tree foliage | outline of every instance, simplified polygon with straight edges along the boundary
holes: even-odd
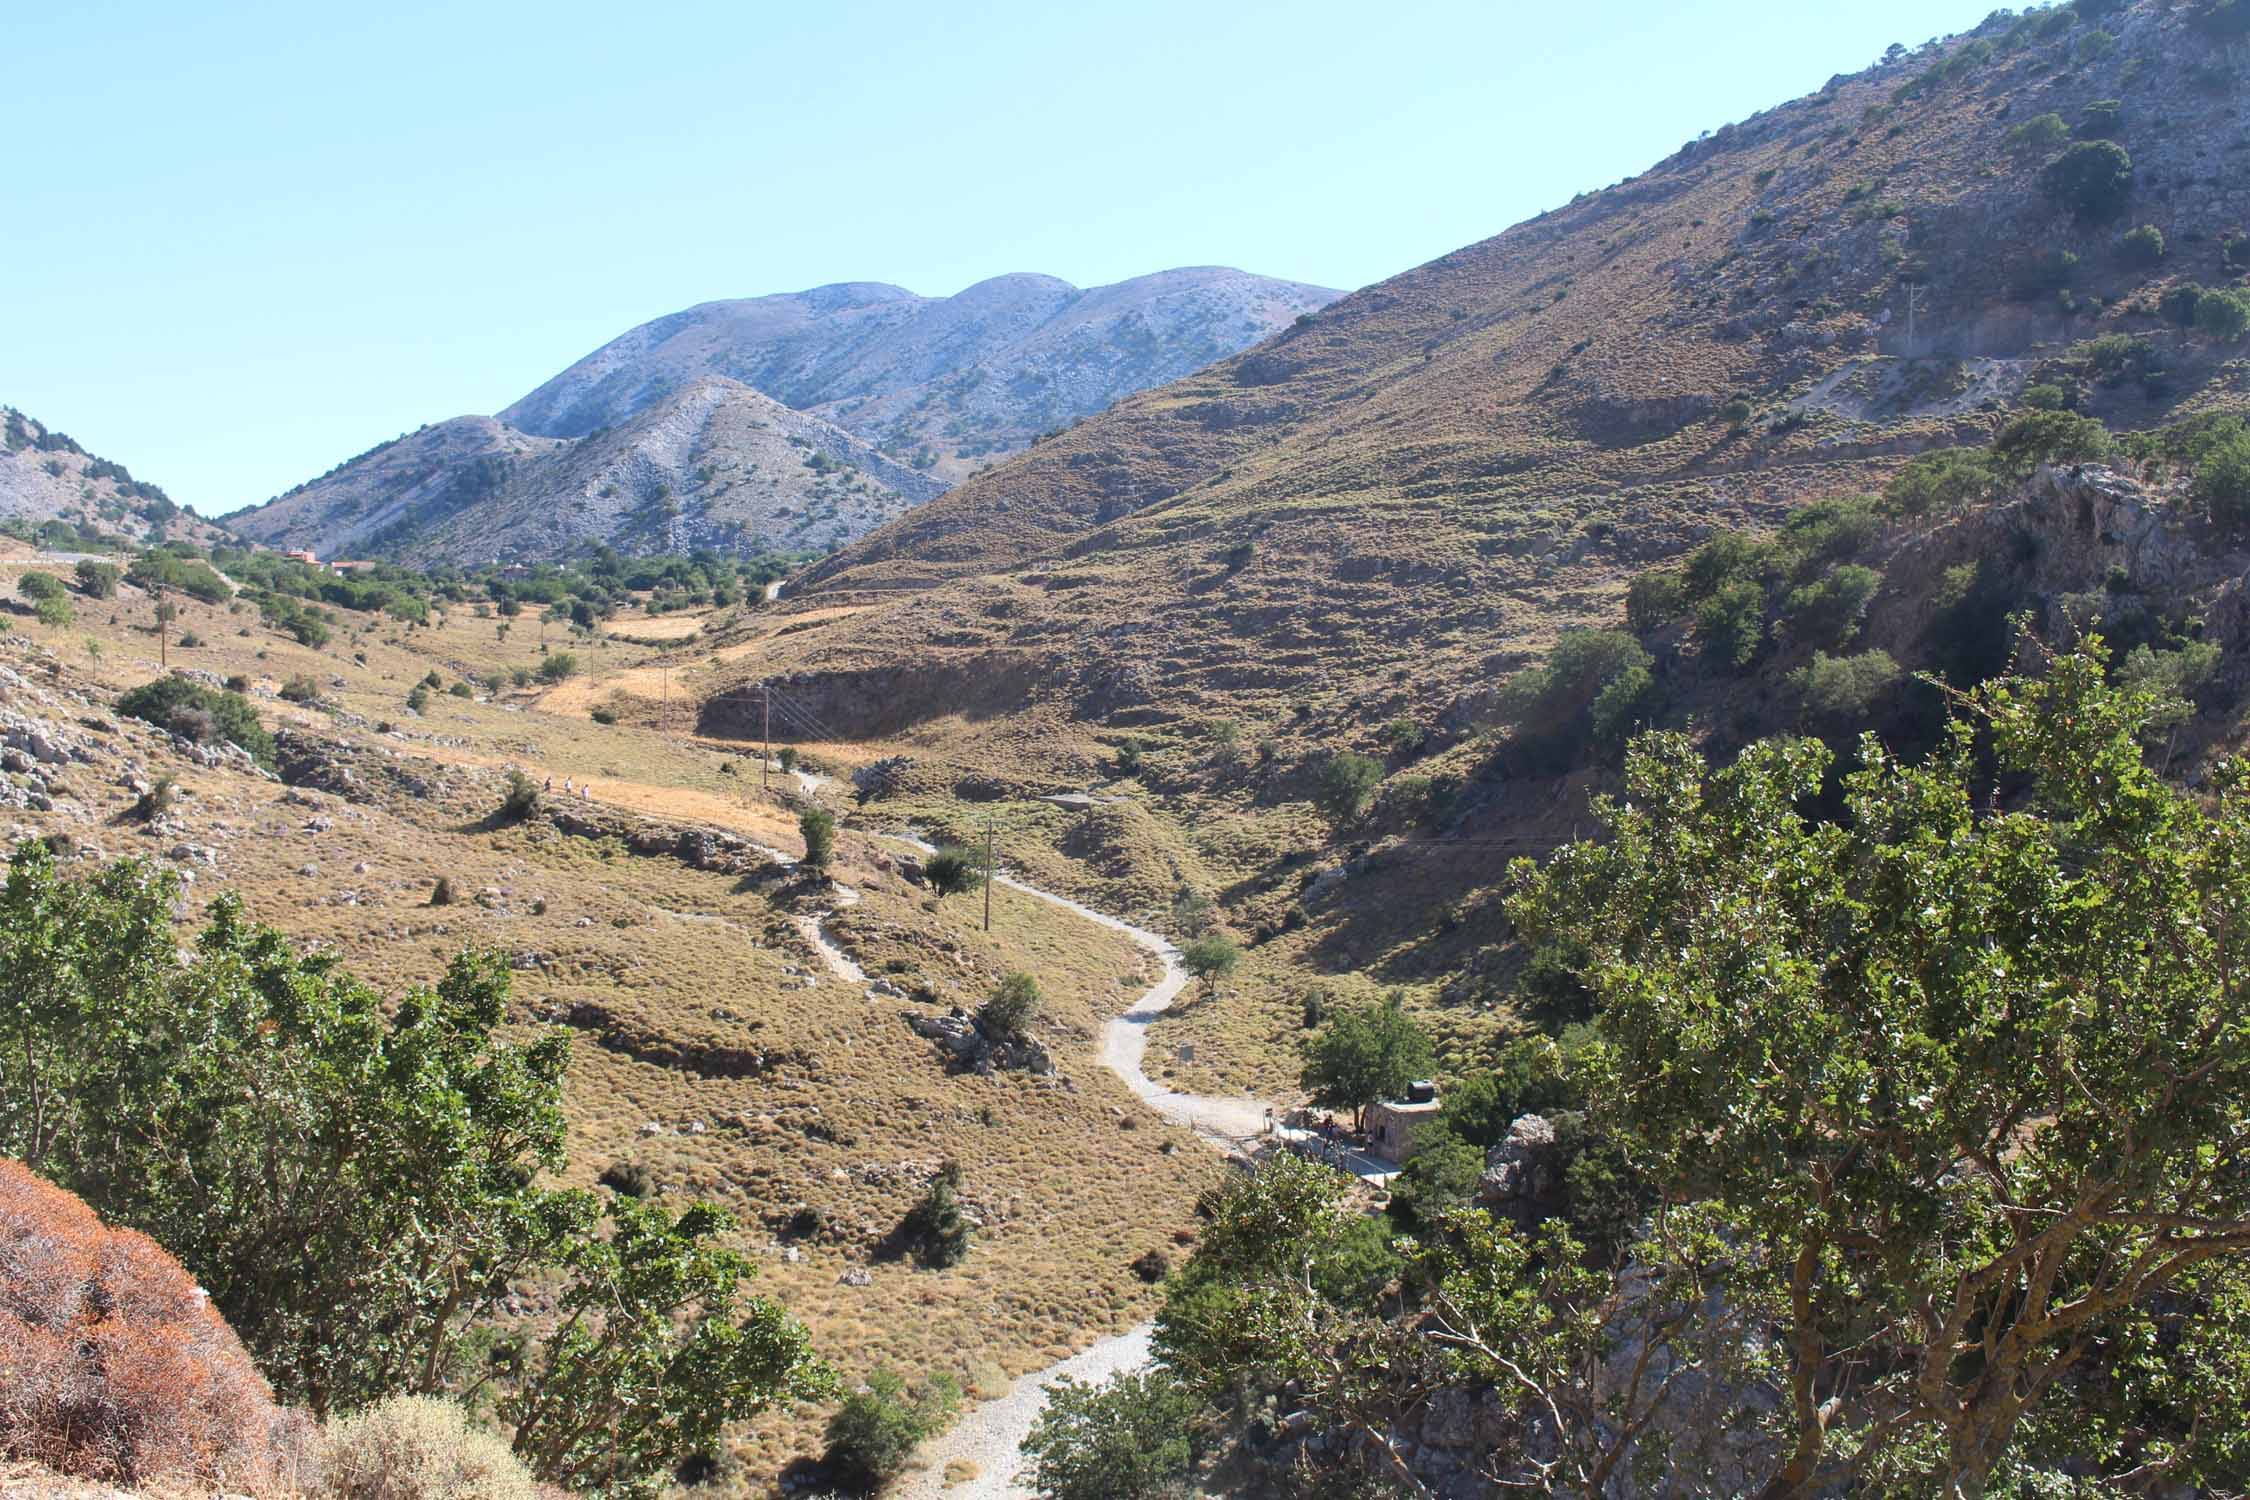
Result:
[[[1381,1001],[1355,1008],[1332,1019],[1306,1043],[1301,1081],[1315,1103],[1329,1109],[1350,1109],[1363,1120],[1366,1109],[1381,1100],[1402,1097],[1409,1083],[1427,1074],[1434,1059],[1427,1033],[1405,1012],[1401,997],[1394,993]]]
[[[823,808],[813,807],[801,812],[799,820],[800,833],[804,848],[803,863],[806,868],[816,871],[826,871],[834,854],[836,824],[834,814]]]
[[[863,1387],[849,1394],[827,1424],[824,1465],[831,1479],[862,1492],[873,1492],[902,1470],[917,1446],[948,1423],[961,1400],[958,1385],[944,1372],[934,1373],[912,1390],[897,1373],[880,1368],[869,1375]]]
[[[1030,1480],[1043,1500],[1190,1500],[1197,1455],[1194,1441],[1201,1406],[1174,1375],[1161,1367],[1121,1374],[1099,1384],[1082,1384],[1067,1377],[1045,1387],[1046,1403],[1021,1449],[1032,1461]]]
[[[1222,934],[1208,932],[1182,945],[1179,956],[1182,966],[1201,983],[1207,995],[1214,994],[1219,982],[1234,971],[1240,961],[1241,951],[1238,944]]]
[[[222,740],[238,745],[258,763],[269,768],[274,764],[275,746],[249,701],[236,692],[209,688],[180,676],[156,679],[122,694],[116,705],[117,711],[200,743]]]
[[[1374,758],[1354,752],[1341,752],[1328,757],[1319,771],[1315,800],[1321,812],[1335,827],[1342,828],[1356,822],[1366,813],[1382,780],[1383,768]]]
[[[1839,1482],[1977,1493],[2014,1467],[2058,1456],[2187,1483],[2236,1472],[2239,1431],[2164,1424],[2161,1398],[2190,1368],[2229,1369],[2240,1360],[2241,1255],[2250,1248],[2250,1008],[2239,988],[2250,936],[2250,790],[2239,767],[2224,768],[2208,805],[2170,788],[2141,758],[2153,695],[2109,686],[2098,643],[2054,662],[2045,681],[1999,681],[1978,692],[1928,763],[1908,766],[1865,741],[1842,825],[1805,818],[1828,755],[1808,742],[1763,743],[1716,772],[1680,737],[1650,736],[1630,758],[1625,799],[1602,807],[1607,840],[1567,848],[1544,873],[1526,873],[1509,909],[1524,931],[1581,943],[1607,1038],[1589,1062],[1592,1115],[1627,1141],[1652,1179],[1700,1199],[1731,1242],[1762,1248],[1740,1262],[1734,1298],[1771,1306],[1784,1334],[1786,1406],[1773,1493],[1806,1494]],[[2002,811],[1985,809],[1980,737],[2023,794]],[[1849,1392],[1842,1414],[1822,1395]]]
[[[2084,222],[2104,222],[2118,217],[2129,203],[2133,182],[2133,164],[2129,152],[2111,140],[2085,140],[2071,146],[2042,167],[2038,181],[2042,192]]]
[[[300,956],[280,934],[244,920],[237,898],[221,897],[191,954],[177,949],[171,923],[177,876],[124,860],[81,880],[62,880],[43,844],[26,843],[10,862],[0,913],[0,1150],[18,1157],[178,1254],[286,1397],[320,1412],[361,1406],[400,1391],[435,1392],[460,1379],[499,1380],[510,1410],[542,1414],[527,1460],[550,1481],[631,1489],[714,1422],[819,1390],[825,1377],[798,1328],[775,1306],[734,1296],[745,1267],[699,1244],[724,1223],[700,1208],[675,1221],[625,1215],[605,1242],[593,1194],[539,1187],[539,1176],[561,1169],[567,1032],[504,1037],[510,973],[502,955],[463,953],[439,982],[388,1002],[325,956]],[[584,1308],[540,1354],[477,1377],[466,1358],[511,1281],[549,1270],[569,1278],[565,1308]],[[580,1420],[599,1420],[623,1467],[590,1480],[584,1444],[559,1435]],[[671,1392],[660,1400],[633,1382],[651,1378]],[[705,1415],[673,1413],[665,1402],[698,1403]]]

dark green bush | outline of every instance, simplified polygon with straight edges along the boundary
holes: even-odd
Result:
[[[2130,200],[2134,168],[2129,153],[2113,141],[2083,141],[2065,150],[2040,170],[2039,186],[2046,195],[2084,222],[2104,222],[2120,215]]]
[[[279,696],[285,701],[298,704],[309,704],[319,701],[320,695],[318,684],[309,674],[297,674],[290,677],[279,690]]]
[[[2028,473],[2042,464],[2069,464],[2094,462],[2110,456],[2114,446],[2106,428],[2099,421],[2070,413],[2037,410],[2020,413],[2003,425],[1994,438],[1993,453],[2010,471]]]
[[[948,1161],[941,1166],[925,1193],[908,1212],[900,1226],[901,1238],[920,1264],[928,1268],[940,1269],[952,1266],[967,1258],[973,1233],[957,1197],[962,1172],[957,1162]]]
[[[2195,326],[2198,331],[2225,341],[2240,340],[2250,329],[2250,293],[2226,289],[2215,289],[2203,293],[2198,299],[2195,312]]]
[[[869,1375],[865,1387],[847,1396],[826,1427],[823,1465],[831,1481],[864,1493],[873,1493],[902,1471],[918,1445],[945,1426],[960,1402],[960,1390],[951,1377],[941,1372],[930,1375],[919,1388],[910,1391],[901,1377],[880,1368]]]
[[[1850,656],[1834,656],[1817,651],[1808,665],[1792,675],[1791,682],[1798,688],[1807,718],[1855,723],[1864,720],[1878,700],[1893,687],[1902,675],[1897,662],[1885,651],[1873,650]]]
[[[115,596],[122,572],[114,565],[85,558],[76,564],[75,575],[82,592],[91,598],[108,599]]]
[[[1866,566],[1848,564],[1836,567],[1817,582],[1792,590],[1783,605],[1782,624],[1791,641],[1831,650],[1847,643],[1858,633],[1860,618],[1882,583],[1881,575]]]
[[[1903,516],[1917,517],[1950,509],[1991,495],[2001,478],[1995,459],[1986,450],[1951,447],[1919,455],[1902,468],[1885,486],[1882,499],[1888,508]]]
[[[1739,671],[1754,660],[1764,640],[1765,588],[1747,578],[1727,584],[1697,606],[1695,633],[1708,659]]]
[[[2120,240],[2120,252],[2128,264],[2143,268],[2154,267],[2162,261],[2166,253],[2166,240],[2160,229],[2153,225],[2143,225],[2126,233]]]
[[[269,770],[274,765],[274,744],[249,702],[237,693],[211,689],[180,677],[165,677],[139,686],[122,695],[115,706],[119,713],[142,720],[199,743],[223,740],[236,744]]]

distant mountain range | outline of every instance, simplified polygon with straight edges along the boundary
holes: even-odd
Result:
[[[708,303],[642,325],[611,341],[493,417],[457,417],[389,442],[226,522],[247,538],[273,545],[452,562],[568,555],[598,541],[636,551],[833,549],[899,516],[974,471],[1135,393],[1245,349],[1337,299],[1339,292],[1222,268],[1181,268],[1085,291],[1050,276],[995,277],[948,298],[926,298],[884,283],[843,283],[799,293]]]

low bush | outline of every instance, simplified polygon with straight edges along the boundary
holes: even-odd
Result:
[[[2196,302],[2194,322],[2197,331],[2225,341],[2238,341],[2250,332],[2250,293],[2224,289],[2204,291]]]
[[[82,593],[91,598],[110,599],[116,595],[121,573],[116,566],[91,559],[83,559],[76,564],[75,575]]]
[[[987,1036],[1010,1041],[1020,1041],[1028,1036],[1030,1026],[1039,1014],[1041,1001],[1038,981],[1030,973],[1012,972],[1003,976],[992,994],[979,1008],[976,1019],[979,1027]]]
[[[1790,678],[1800,692],[1805,713],[1811,718],[1850,722],[1863,720],[1877,701],[1897,682],[1902,674],[1897,662],[1885,651],[1873,650],[1842,658],[1816,651],[1810,663]]]
[[[176,799],[177,778],[167,773],[153,783],[147,791],[139,795],[128,814],[131,820],[145,823],[154,821],[170,810]]]
[[[51,599],[67,599],[67,588],[55,575],[38,571],[28,571],[21,576],[16,589],[20,596],[36,604]]]
[[[541,680],[551,683],[558,683],[574,675],[578,669],[578,661],[574,654],[566,652],[551,653],[542,660],[537,669],[537,675]]]
[[[1992,495],[2002,478],[1998,464],[1988,451],[1971,448],[1939,449],[1917,456],[1897,472],[1886,485],[1881,498],[1888,509],[1901,516],[1919,517],[1947,510]]]
[[[2032,410],[2018,414],[2000,428],[1993,441],[1992,452],[2001,463],[2016,473],[2028,473],[2043,464],[2072,464],[2094,462],[2110,456],[2114,446],[2106,428],[2099,421],[2070,413]]]
[[[176,676],[156,679],[122,694],[115,707],[120,714],[143,720],[200,744],[223,739],[238,746],[270,770],[274,763],[274,745],[249,702],[237,693],[212,689]]]
[[[1353,752],[1342,752],[1331,756],[1324,762],[1319,773],[1315,798],[1316,805],[1332,824],[1340,828],[1355,822],[1366,813],[1382,780],[1383,767],[1371,757]]]
[[[2160,229],[2153,225],[2143,225],[2126,233],[2120,240],[2120,253],[2129,265],[2150,269],[2162,262],[2166,253],[2166,240]]]
[[[957,1162],[949,1161],[942,1165],[923,1195],[908,1212],[900,1226],[901,1237],[919,1263],[935,1270],[957,1264],[968,1255],[973,1231],[959,1205],[958,1190],[962,1171]]]
[[[319,701],[320,694],[317,682],[309,674],[297,674],[290,677],[279,690],[279,696],[285,701],[300,704],[311,704]]]
[[[329,1500],[536,1500],[541,1491],[502,1437],[472,1425],[459,1405],[435,1397],[394,1396],[368,1409],[332,1420],[323,1433],[321,1494]]]
[[[953,1378],[939,1371],[911,1391],[902,1377],[880,1368],[869,1375],[863,1388],[848,1396],[827,1423],[823,1464],[831,1481],[866,1493],[877,1489],[901,1472],[919,1443],[943,1428],[960,1404],[960,1390]]]
[[[0,1157],[0,1396],[0,1453],[90,1480],[135,1487],[167,1479],[190,1479],[226,1490],[266,1490],[294,1483],[308,1426],[281,1408],[240,1343],[181,1264],[143,1234],[110,1228],[78,1197],[39,1178],[18,1162]]]
[[[512,770],[507,773],[506,785],[502,801],[496,815],[501,820],[511,822],[523,821],[539,810],[542,794],[539,784],[522,770]]]

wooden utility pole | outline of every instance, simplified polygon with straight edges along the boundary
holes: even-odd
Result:
[[[1905,286],[1907,304],[1908,320],[1907,341],[1905,355],[1908,360],[1915,358],[1916,331],[1918,307],[1921,295],[1927,289],[1919,284],[1910,283]]]
[[[762,717],[761,794],[767,790],[769,770],[771,759],[770,728],[771,696],[770,682],[762,684],[763,713]]]
[[[669,721],[669,664],[667,660],[662,667],[663,698],[660,712],[659,731],[660,735],[668,735],[670,730]]]
[[[994,861],[994,832],[992,815],[988,813],[986,823],[986,847],[985,852],[983,930],[988,933],[991,928],[991,897]]]
[[[156,610],[160,641],[160,662],[162,671],[168,676],[168,626],[167,605],[161,581],[155,584]]]

